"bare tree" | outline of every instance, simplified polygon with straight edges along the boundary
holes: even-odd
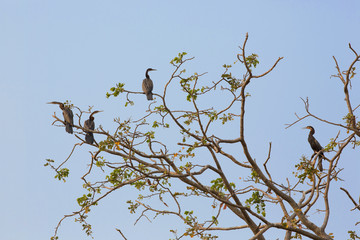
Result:
[[[339,78],[344,86],[344,95],[348,110],[344,123],[335,123],[319,117],[309,110],[309,99],[303,99],[306,114],[302,116],[296,115],[297,119],[286,127],[291,127],[306,118],[314,118],[325,124],[333,125],[339,128],[339,132],[323,150],[326,154],[325,169],[321,172],[316,168],[315,161],[319,153],[313,155],[310,159],[302,156],[296,167],[296,174],[276,183],[267,167],[271,164],[271,153],[272,143],[269,143],[267,158],[255,161],[253,154],[249,149],[245,133],[247,89],[251,82],[270,74],[282,59],[278,58],[268,71],[258,75],[253,73],[259,61],[257,54],[247,54],[245,50],[248,39],[247,34],[234,65],[243,67],[244,74],[238,78],[231,73],[232,65],[224,65],[224,71],[219,79],[202,86],[205,73],[186,75],[185,65],[194,58],[186,58],[186,53],[181,53],[171,61],[174,70],[161,93],[155,94],[156,100],[149,104],[148,109],[140,119],[120,121],[116,118],[117,128],[113,133],[100,126],[94,130],[85,129],[81,123],[83,114],[90,113],[77,108],[78,123],[74,124],[75,134],[79,141],[72,150],[68,158],[56,167],[53,160],[48,159],[46,165],[54,169],[59,180],[66,179],[70,170],[63,167],[77,146],[81,147],[85,142],[83,135],[89,132],[104,140],[90,144],[95,148],[91,154],[90,167],[81,178],[84,182],[84,187],[90,192],[77,199],[81,209],[61,218],[52,239],[57,239],[59,226],[64,219],[74,217],[81,223],[87,234],[91,236],[91,225],[85,220],[90,210],[115,191],[121,191],[124,186],[132,186],[142,191],[138,198],[128,200],[130,213],[138,212],[140,217],[171,215],[178,217],[186,226],[186,230],[182,232],[172,229],[176,240],[188,236],[193,236],[203,239],[216,239],[214,232],[229,231],[250,231],[252,235],[251,239],[265,240],[264,234],[271,229],[275,229],[286,239],[306,237],[310,239],[332,239],[331,234],[326,231],[330,218],[329,193],[332,182],[340,177],[339,161],[345,148],[357,147],[360,143],[357,139],[360,135],[360,123],[356,121],[355,111],[359,106],[353,107],[350,94],[352,80],[355,75],[355,64],[359,61],[360,57],[350,45],[349,46],[356,57],[347,70],[341,71],[335,58],[337,74],[333,76]],[[187,209],[183,202],[187,197],[210,204],[218,213],[214,216],[197,216],[196,212]],[[132,97],[143,92],[130,91],[120,82],[107,93],[107,97],[125,95],[125,106],[133,105]],[[179,86],[181,91],[186,95],[187,104],[182,102],[176,106],[168,101],[169,89],[173,86]],[[219,219],[225,210],[242,220],[242,225],[223,226]],[[229,165],[237,171],[248,174],[249,178],[243,178],[241,187],[236,186],[234,179],[227,169]],[[315,203],[325,208],[319,213],[323,219],[322,225],[315,224],[310,213],[316,212]],[[102,168],[104,175],[95,182],[88,181],[95,167]],[[275,222],[270,220],[268,208],[282,213],[281,221]],[[236,137],[230,138],[220,130],[226,128],[237,129]],[[208,101],[213,96],[220,96],[224,101],[209,106]],[[359,203],[355,202],[348,191],[344,190],[355,205],[355,209],[359,209]],[[65,123],[54,114],[55,122]],[[160,204],[153,204],[152,199],[157,199]],[[122,232],[117,229],[121,236],[126,239]],[[238,146],[236,151],[230,146]]]

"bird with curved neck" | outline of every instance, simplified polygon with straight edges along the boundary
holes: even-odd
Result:
[[[146,70],[145,77],[147,77],[143,80],[142,85],[142,89],[145,94],[146,94],[147,98],[147,100],[153,100],[153,96],[152,92],[153,88],[153,82],[150,78],[148,73],[151,71],[156,71],[156,69],[149,68]]]
[[[314,153],[318,153],[319,151],[323,150],[323,148],[320,144],[315,138],[313,135],[315,134],[315,129],[311,126],[306,126],[308,127],[304,127],[304,129],[309,129],[310,131],[308,137],[308,141],[311,147],[314,152]],[[318,166],[320,171],[323,171],[322,163],[322,159],[325,158],[323,152],[320,152],[318,155],[319,158],[318,162]]]
[[[94,130],[95,128],[94,118],[93,115],[97,113],[101,112],[103,111],[94,111],[89,117],[89,119],[84,122],[84,128],[90,130]],[[93,133],[89,131],[85,131],[86,133],[85,138],[85,142],[89,144],[93,144],[94,142],[94,138]]]
[[[66,132],[70,133],[71,135],[73,132],[73,113],[69,106],[65,106],[63,103],[54,101],[53,102],[49,102],[46,104],[55,104],[59,105],[59,106],[62,111],[64,119],[65,124],[65,128]]]

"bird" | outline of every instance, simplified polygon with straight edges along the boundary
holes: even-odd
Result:
[[[150,78],[148,72],[151,71],[156,71],[156,69],[149,68],[146,70],[145,77],[147,77],[143,80],[142,85],[142,89],[145,94],[146,94],[147,98],[147,100],[153,100],[153,96],[152,92],[153,88],[153,82]]]
[[[63,103],[54,101],[53,102],[49,102],[46,104],[58,104],[60,108],[62,111],[64,119],[65,124],[65,128],[66,132],[70,133],[71,135],[73,132],[73,113],[69,106],[65,106]]]
[[[103,111],[94,111],[89,117],[89,119],[84,122],[84,129],[94,130],[95,128],[94,118],[93,115],[97,113],[102,112]],[[92,132],[85,131],[86,133],[85,138],[85,142],[89,144],[93,144],[94,140],[94,137]]]
[[[315,153],[317,153],[322,150],[323,150],[323,148],[320,144],[315,138],[314,136],[315,130],[312,126],[308,126],[303,128],[304,129],[309,129],[310,131],[308,137],[308,141],[312,149]],[[319,158],[318,166],[320,171],[323,171],[322,163],[322,159],[325,158],[323,152],[321,152],[318,154]]]

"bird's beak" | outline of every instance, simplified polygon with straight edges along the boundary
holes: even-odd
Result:
[[[98,113],[102,112],[104,111],[97,111],[99,110],[93,112],[89,115],[92,116]]]
[[[157,71],[157,69],[152,69],[152,71]]]
[[[303,127],[302,129],[309,129],[307,127]]]

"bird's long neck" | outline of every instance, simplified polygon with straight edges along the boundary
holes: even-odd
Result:
[[[314,129],[310,129],[309,136],[313,136],[314,135],[315,131]]]
[[[148,72],[150,70],[146,70],[146,74],[145,75],[147,79],[150,79]]]

